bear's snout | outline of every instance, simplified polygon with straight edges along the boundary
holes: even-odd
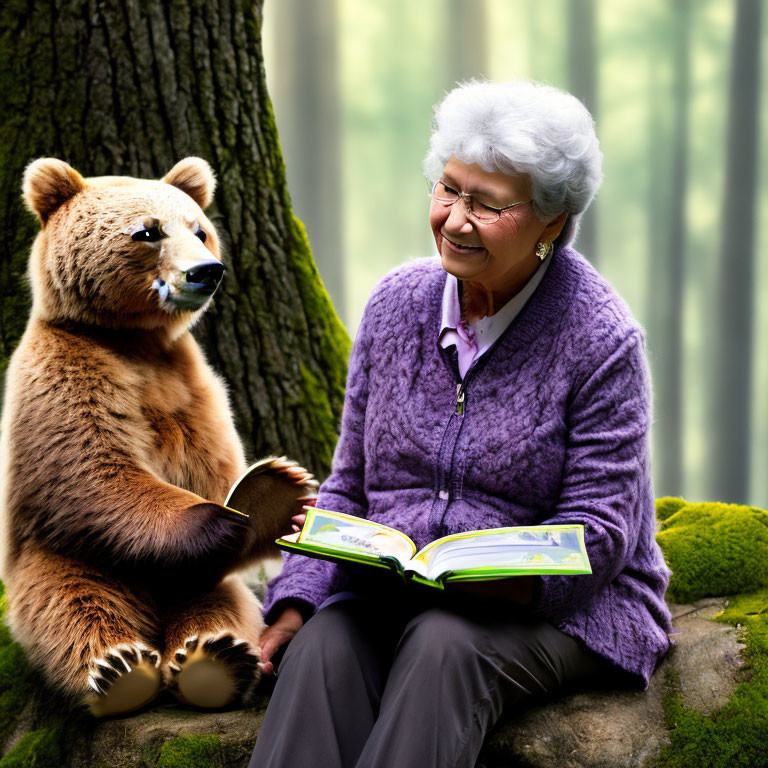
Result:
[[[185,274],[186,282],[204,286],[209,290],[211,294],[215,291],[222,279],[225,268],[220,262],[215,261],[201,264],[188,269]]]
[[[151,287],[159,292],[162,309],[170,311],[180,310],[187,311],[196,311],[204,306],[214,293],[220,284],[226,267],[218,261],[207,261],[202,263],[191,266],[187,269],[178,269],[167,282],[161,279],[156,279]]]

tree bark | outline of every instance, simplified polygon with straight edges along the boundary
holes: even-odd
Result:
[[[194,331],[212,364],[228,381],[237,425],[250,457],[286,452],[322,477],[329,471],[343,400],[349,340],[320,281],[302,224],[293,216],[271,104],[265,86],[261,45],[261,3],[250,0],[177,0],[173,2],[126,0],[52,0],[38,4],[9,0],[0,9],[0,155],[2,159],[0,190],[7,231],[0,250],[2,309],[0,313],[0,359],[6,363],[24,327],[30,301],[22,279],[36,225],[21,206],[20,185],[24,166],[39,155],[65,159],[85,176],[116,174],[158,179],[185,155],[200,155],[209,161],[219,178],[215,201],[208,214],[222,236],[228,273],[211,307]]]
[[[729,96],[726,173],[721,226],[722,237],[718,271],[715,338],[709,422],[713,428],[709,454],[710,497],[732,503],[746,503],[749,491],[749,462],[753,332],[755,220],[756,188],[758,161],[758,133],[760,58],[761,0],[738,0],[733,40]]]

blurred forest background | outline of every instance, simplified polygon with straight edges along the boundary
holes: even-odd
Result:
[[[427,148],[433,107],[456,81],[476,76],[499,80],[530,77],[569,90],[583,100],[593,114],[604,157],[604,182],[575,245],[616,288],[646,329],[654,389],[653,467],[656,496],[683,495],[690,501],[710,499],[768,507],[768,301],[768,232],[763,224],[768,207],[765,142],[767,100],[762,95],[766,23],[761,0],[441,0],[366,2],[341,0],[265,0],[263,33],[267,82],[276,115],[294,210],[306,225],[318,267],[347,330],[354,336],[369,290],[387,270],[411,258],[435,253],[427,219],[428,196],[420,165]]]

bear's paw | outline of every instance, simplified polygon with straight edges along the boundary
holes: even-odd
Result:
[[[261,674],[258,666],[259,652],[246,641],[235,637],[231,632],[224,630],[214,635],[193,636],[186,639],[183,647],[176,651],[168,665],[171,675],[169,690],[178,700],[187,705],[208,709],[218,709],[238,702],[247,703],[260,679]]]
[[[310,472],[301,466],[296,461],[288,459],[285,455],[278,457],[269,457],[263,460],[263,473],[281,476],[294,485],[302,486],[306,486],[308,490],[315,490],[318,486],[318,482]]]
[[[95,659],[90,666],[88,684],[91,691],[86,697],[86,705],[94,717],[101,717],[126,714],[137,710],[149,703],[157,696],[162,686],[162,678],[160,669],[161,655],[140,642],[119,644],[108,650],[102,658]]]

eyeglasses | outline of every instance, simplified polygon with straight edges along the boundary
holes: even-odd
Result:
[[[453,205],[458,199],[462,199],[468,216],[477,222],[483,224],[491,224],[497,222],[500,218],[502,213],[518,206],[532,202],[532,200],[517,202],[501,208],[497,208],[478,201],[472,195],[448,186],[444,181],[438,180],[434,184],[430,193],[432,199],[447,207]]]

